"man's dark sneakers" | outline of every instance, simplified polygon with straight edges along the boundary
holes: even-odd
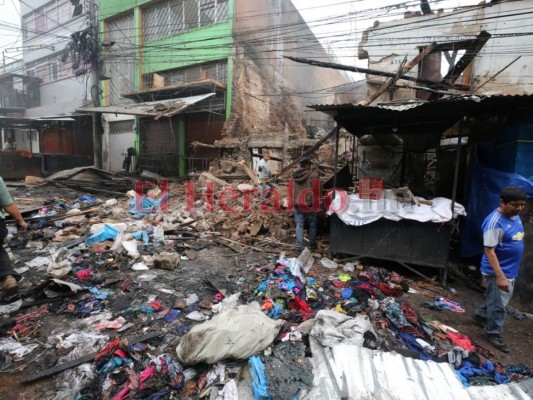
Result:
[[[501,351],[505,353],[509,353],[510,351],[510,347],[506,344],[505,344],[501,338],[495,336],[487,335],[487,340],[496,348]]]
[[[477,314],[472,314],[471,317],[473,322],[477,325],[483,328],[486,326],[486,322],[487,320],[481,316]]]

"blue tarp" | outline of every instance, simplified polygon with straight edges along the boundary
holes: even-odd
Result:
[[[490,168],[484,167],[474,162],[471,172],[471,178],[469,189],[466,221],[461,233],[461,257],[468,257],[475,256],[483,253],[483,245],[481,225],[486,216],[499,206],[499,197],[502,189],[511,186],[516,186],[522,188],[529,197],[533,197],[533,181],[518,174],[505,172]]]

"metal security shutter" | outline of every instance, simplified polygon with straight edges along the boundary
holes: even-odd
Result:
[[[178,129],[178,118],[169,119],[163,118],[159,120],[149,119],[142,119],[140,124],[141,126],[141,139],[139,153],[139,168],[142,170],[147,170],[161,175],[170,177],[179,175],[179,152]]]

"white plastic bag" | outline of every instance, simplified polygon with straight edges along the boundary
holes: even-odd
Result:
[[[122,246],[127,252],[129,257],[133,259],[136,259],[141,256],[137,248],[137,241],[135,240],[130,240],[128,241],[123,241],[121,242]]]

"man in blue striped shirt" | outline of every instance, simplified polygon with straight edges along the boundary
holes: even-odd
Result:
[[[481,263],[481,271],[486,288],[486,301],[482,306],[475,310],[474,321],[484,325],[486,335],[490,343],[500,350],[507,353],[511,350],[508,345],[503,342],[502,336],[505,319],[506,307],[512,296],[515,280],[519,273],[521,260],[524,250],[524,229],[519,214],[524,210],[526,203],[526,195],[520,188],[514,187],[503,188],[500,197],[500,206],[486,217],[482,225],[484,252]]]

